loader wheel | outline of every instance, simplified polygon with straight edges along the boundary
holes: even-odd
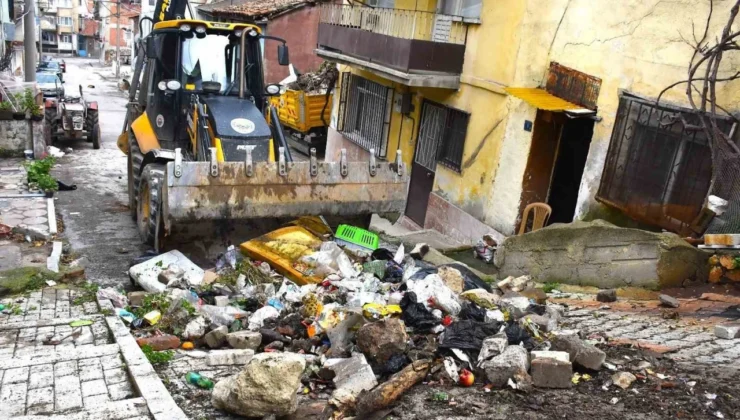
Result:
[[[138,190],[137,219],[137,225],[141,240],[148,245],[154,245],[157,233],[158,213],[161,208],[161,194],[165,170],[165,166],[161,164],[149,164],[144,169],[142,173]]]
[[[56,124],[56,109],[52,108],[46,108],[44,114],[44,139],[47,146],[53,145],[55,139],[54,135],[57,129]]]
[[[138,189],[140,178],[140,170],[143,159],[143,155],[133,134],[130,130],[128,133],[129,144],[128,165],[128,181],[129,205],[131,216],[133,220],[137,220],[137,205]]]
[[[100,149],[100,128],[98,124],[94,124],[92,132],[91,135],[91,139],[93,146],[94,149]]]

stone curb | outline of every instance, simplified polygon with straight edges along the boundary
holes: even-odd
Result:
[[[111,333],[119,347],[126,364],[126,368],[135,388],[146,402],[149,409],[155,420],[161,419],[176,420],[187,420],[188,418],[185,414],[177,405],[128,329],[117,316],[107,316],[105,320]],[[101,308],[113,308],[112,303],[106,299],[98,299],[98,303]]]
[[[54,198],[47,198],[47,216],[49,227],[49,231],[50,235],[56,235],[58,232],[55,209]]]

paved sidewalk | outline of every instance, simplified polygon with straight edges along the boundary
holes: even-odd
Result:
[[[632,340],[672,349],[665,355],[681,362],[720,366],[724,365],[737,367],[736,363],[740,356],[740,339],[727,340],[716,337],[714,333],[714,326],[707,322],[703,323],[695,318],[682,318],[678,320],[664,319],[656,314],[649,315],[590,308],[576,309],[566,312],[563,328],[579,329],[587,335],[599,334],[612,339]]]
[[[34,419],[39,418],[90,419],[183,419],[187,418],[177,406],[127,329],[116,316],[108,316],[113,308],[109,301],[80,303],[84,292],[65,289],[46,288],[19,298],[3,299],[1,303],[11,305],[10,314],[0,314],[0,418]],[[75,330],[68,324],[76,320],[90,320],[93,324],[80,328],[80,333],[64,340],[58,345],[47,345],[43,342],[51,338],[60,339]]]
[[[37,193],[32,193],[27,190],[26,172],[22,165],[23,159],[2,159],[0,163],[0,223],[12,227],[24,227],[36,239],[48,239],[52,234],[56,234],[56,221],[54,213],[54,203],[53,198],[46,198]]]

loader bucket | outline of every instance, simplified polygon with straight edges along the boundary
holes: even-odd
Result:
[[[317,215],[332,217],[347,218],[376,213],[388,217],[397,217],[405,210],[408,180],[408,176],[402,164],[382,162],[376,164],[374,172],[367,162],[326,162],[307,161],[286,163],[272,162],[257,162],[249,166],[244,162],[223,162],[212,165],[208,162],[169,162],[166,167],[166,186],[163,191],[164,210],[163,214],[165,231],[170,232],[172,224],[218,220],[243,220],[267,218],[294,218]]]

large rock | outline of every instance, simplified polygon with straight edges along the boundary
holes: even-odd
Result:
[[[247,349],[256,350],[260,345],[262,340],[262,336],[260,332],[256,332],[243,330],[227,334],[226,339],[231,347],[235,349]]]
[[[214,387],[212,397],[212,403],[215,408],[248,417],[261,417],[271,415],[282,416],[287,415],[296,411],[297,399],[296,391],[300,383],[300,379],[306,363],[304,358],[297,354],[291,353],[262,353],[255,355],[252,359],[240,373],[220,381]]]
[[[559,334],[555,333],[551,339],[552,349],[558,351],[563,351],[569,353],[570,357],[570,361],[585,368],[593,370],[600,370],[605,360],[606,356],[604,352],[594,346],[584,342],[574,333],[567,333]]]
[[[541,388],[570,388],[572,384],[571,380],[572,374],[572,365],[569,361],[565,361],[557,358],[537,358],[531,361],[531,375],[534,386]]]
[[[206,358],[206,364],[209,366],[232,365],[246,365],[251,360],[254,355],[254,350],[248,349],[229,349],[225,350],[211,350]]]
[[[361,327],[357,334],[357,345],[361,352],[373,363],[381,366],[385,364],[392,356],[404,353],[407,346],[408,338],[403,321],[395,318],[389,318],[384,320],[367,324]]]
[[[620,228],[604,221],[598,220],[591,222],[575,222],[567,224],[556,224],[524,235],[507,237],[495,253],[495,263],[499,269],[499,276],[517,276],[529,274],[536,282],[564,282],[572,284],[595,286],[601,288],[614,288],[630,286],[658,289],[663,287],[680,286],[687,279],[706,280],[708,274],[707,265],[708,254],[692,246],[675,234],[650,232],[637,229]]]
[[[182,336],[186,339],[193,340],[201,338],[205,334],[206,328],[206,322],[203,316],[199,316],[188,323],[185,328]]]
[[[360,353],[354,353],[351,358],[337,359],[327,359],[322,368],[329,370],[334,374],[333,381],[336,388],[332,395],[332,399],[335,405],[339,406],[350,405],[354,405],[356,397],[363,391],[373,389],[377,384],[377,380],[371,368],[368,364],[364,355]]]
[[[485,371],[486,377],[495,387],[501,387],[507,384],[508,380],[518,374],[522,373],[526,374],[529,368],[529,358],[527,350],[520,346],[513,345],[507,347],[501,354],[482,364],[481,368]]]
[[[221,326],[216,328],[205,335],[205,339],[206,343],[209,347],[213,349],[218,348],[224,345],[228,332],[228,328],[225,326]]]

